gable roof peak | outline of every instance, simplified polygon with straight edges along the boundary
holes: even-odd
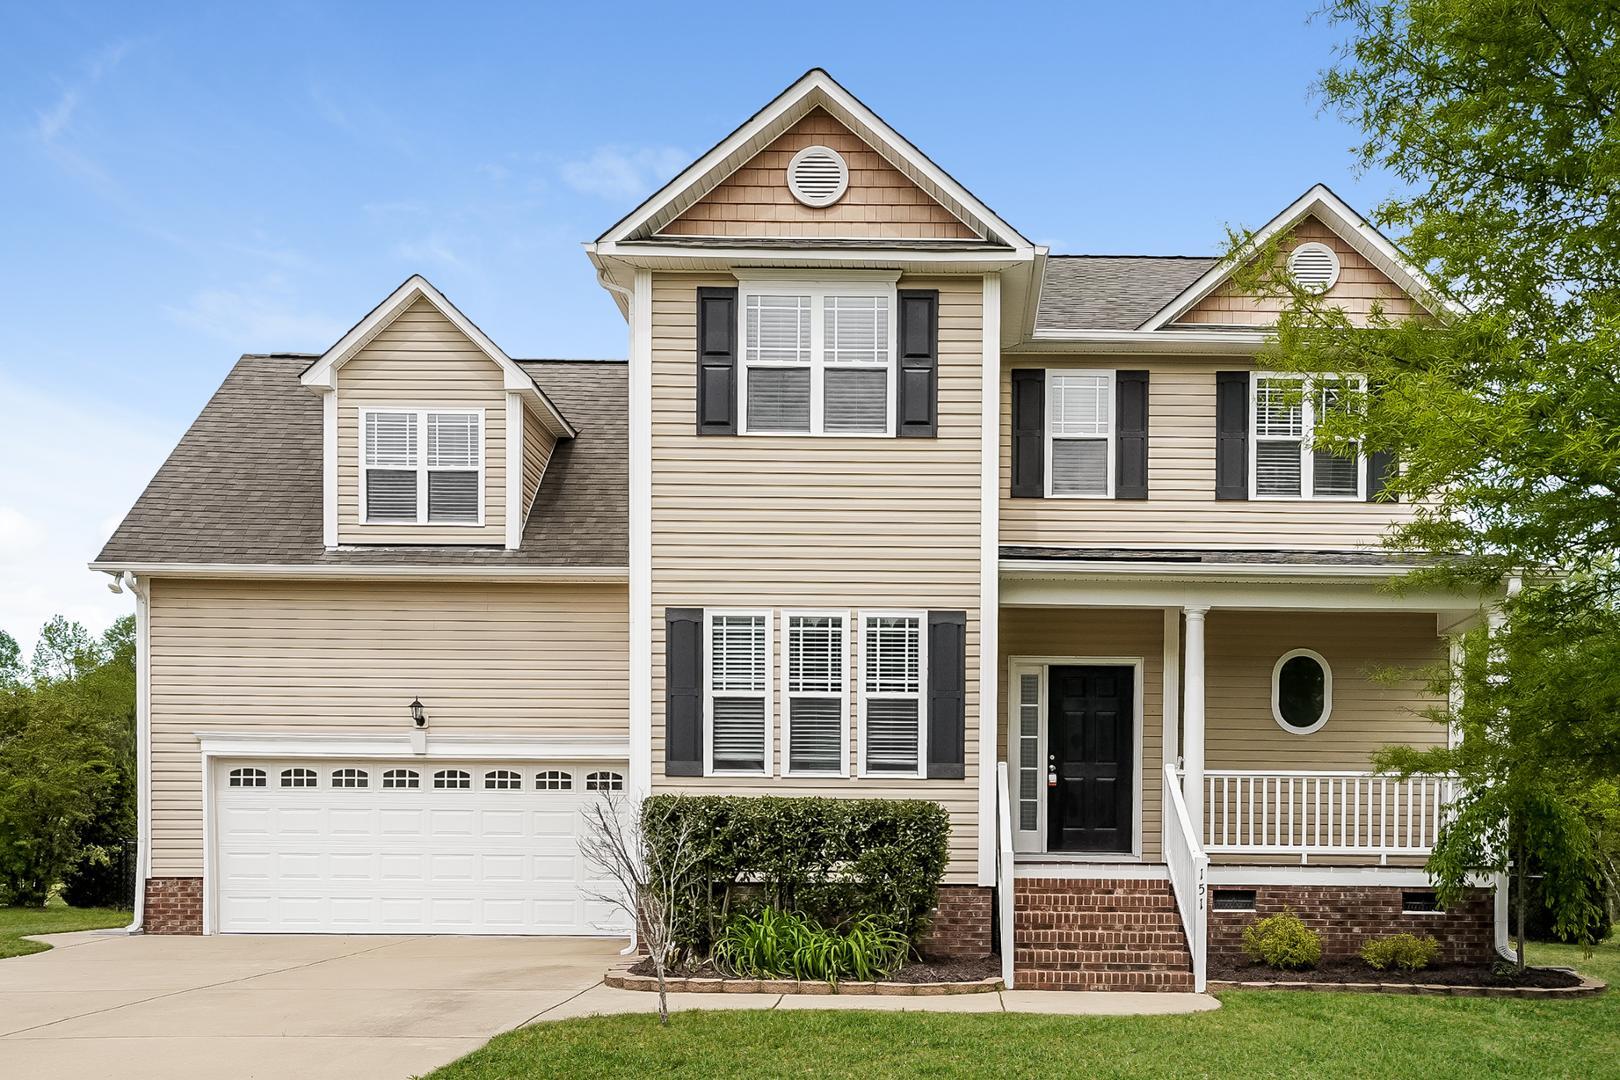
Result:
[[[731,133],[603,233],[591,247],[604,253],[620,242],[649,239],[719,185],[725,179],[812,110],[822,108],[980,236],[1032,257],[1035,246],[837,81],[823,68],[813,66]]]

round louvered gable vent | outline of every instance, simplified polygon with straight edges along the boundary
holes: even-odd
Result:
[[[829,206],[842,197],[848,186],[848,168],[844,157],[826,146],[809,146],[800,151],[792,158],[787,171],[789,189],[796,199],[804,205],[817,208]]]
[[[1304,289],[1315,292],[1325,292],[1335,284],[1339,275],[1340,265],[1336,254],[1327,245],[1312,242],[1300,245],[1290,255],[1287,263],[1290,276],[1296,285]]]

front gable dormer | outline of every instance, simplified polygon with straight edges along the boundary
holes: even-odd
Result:
[[[410,278],[303,373],[301,383],[323,396],[324,535],[327,548],[354,545],[469,545],[519,547],[525,520],[557,440],[573,437],[574,431],[530,377],[424,278]]]
[[[1147,331],[1211,328],[1259,328],[1272,326],[1289,302],[1288,296],[1248,296],[1232,279],[1238,268],[1253,262],[1248,256],[1279,237],[1278,266],[1303,286],[1319,288],[1327,301],[1343,309],[1355,323],[1366,324],[1375,308],[1387,319],[1396,321],[1414,316],[1443,316],[1450,307],[1418,269],[1410,265],[1389,240],[1325,186],[1319,183],[1261,228],[1233,258],[1221,260],[1159,310],[1140,328]]]

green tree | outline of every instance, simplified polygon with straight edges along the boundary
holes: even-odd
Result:
[[[1527,870],[1523,852],[1533,850],[1546,876],[1542,893],[1557,925],[1570,932],[1589,925],[1596,832],[1592,795],[1620,773],[1620,389],[1620,7],[1567,0],[1330,0],[1324,13],[1349,39],[1317,87],[1325,106],[1355,124],[1363,135],[1354,151],[1362,167],[1390,172],[1404,189],[1375,209],[1376,221],[1398,237],[1408,260],[1438,284],[1431,315],[1402,320],[1375,309],[1364,325],[1280,272],[1288,237],[1273,238],[1239,274],[1246,287],[1288,298],[1266,364],[1303,373],[1358,373],[1369,378],[1364,399],[1325,418],[1318,441],[1329,448],[1390,451],[1402,467],[1387,480],[1386,496],[1414,504],[1415,515],[1388,535],[1390,545],[1444,556],[1412,583],[1497,586],[1511,574],[1526,573],[1525,589],[1505,606],[1506,623],[1488,644],[1473,640],[1464,709],[1440,718],[1465,732],[1456,751],[1392,752],[1387,765],[1457,770],[1469,786],[1431,866],[1441,884],[1461,882],[1463,867]]]
[[[0,900],[21,905],[42,905],[65,874],[86,863],[106,863],[111,846],[134,833],[134,620],[120,619],[98,640],[79,625],[57,617],[43,629],[28,672],[0,682]],[[0,662],[5,659],[4,643],[14,641],[7,636],[0,644]]]

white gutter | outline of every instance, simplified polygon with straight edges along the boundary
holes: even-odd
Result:
[[[151,809],[150,668],[149,583],[126,570],[116,575],[108,587],[115,593],[128,591],[134,595],[136,606],[136,637],[135,644],[136,692],[137,844],[137,853],[132,923],[124,930],[131,934],[142,932],[144,922],[144,896],[151,865]]]
[[[91,562],[90,570],[117,575],[128,572],[145,577],[316,580],[345,579],[388,579],[466,581],[526,581],[567,583],[620,582],[628,580],[628,568],[616,566],[572,567],[495,566],[312,564],[158,563]]]
[[[1072,330],[1040,329],[1006,352],[1010,354],[1033,353],[1119,353],[1251,355],[1271,338],[1267,333],[1242,330],[1163,330],[1159,331],[1076,329]]]
[[[1389,578],[1420,569],[1420,564],[1278,564],[1159,561],[1068,560],[1064,559],[1004,559],[999,564],[1001,573],[1035,577],[1088,577],[1102,579],[1151,577],[1158,580],[1228,578],[1271,580],[1338,578]]]

